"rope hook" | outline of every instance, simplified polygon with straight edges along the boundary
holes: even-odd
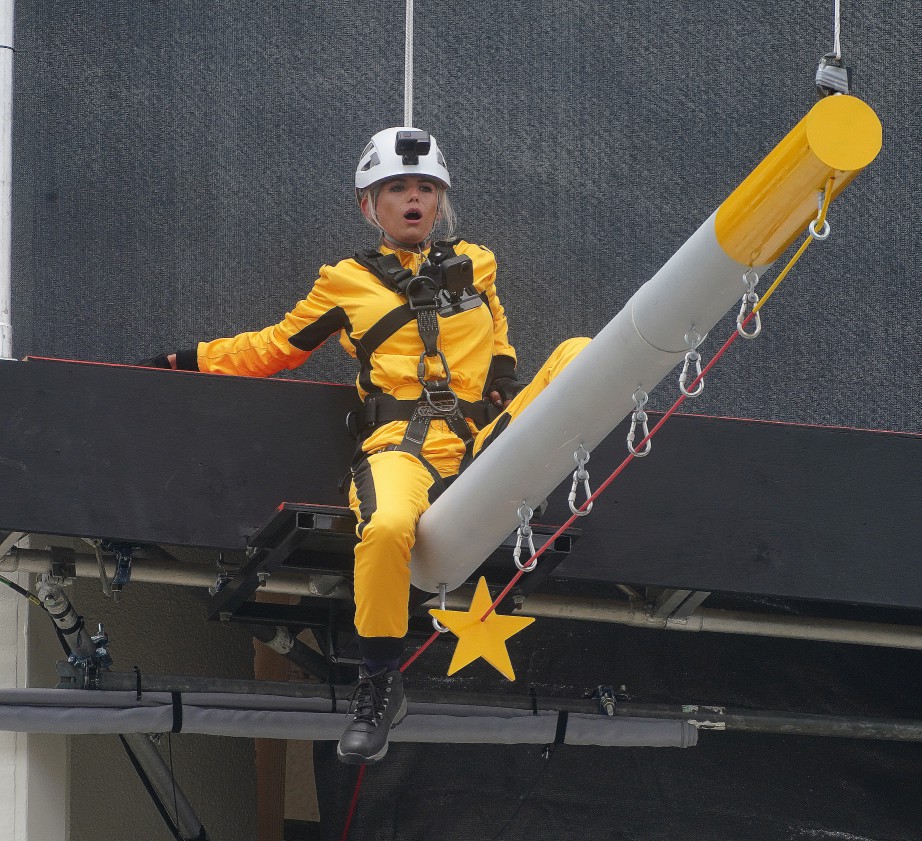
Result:
[[[702,376],[701,354],[697,351],[697,347],[703,340],[697,332],[693,330],[689,333],[686,333],[684,338],[689,347],[689,351],[685,355],[684,365],[679,378],[679,386],[681,393],[687,397],[696,397],[704,390],[704,380]],[[693,363],[695,374],[692,378],[692,382],[698,379],[698,385],[694,391],[689,391],[686,387],[689,374],[689,368]]]
[[[533,539],[533,532],[530,526],[530,520],[534,512],[524,501],[517,511],[520,520],[520,524],[517,530],[517,536],[513,556],[515,565],[521,572],[531,572],[536,568],[538,560],[535,556],[536,552]],[[531,562],[523,565],[521,559],[523,542],[527,543]]]
[[[736,320],[738,333],[743,339],[754,339],[760,334],[762,327],[760,313],[754,308],[759,299],[754,290],[760,276],[751,268],[742,275],[742,281],[746,289],[742,298],[740,310]],[[752,332],[747,332],[743,325],[752,312],[755,312],[754,323],[754,328]]]
[[[443,583],[439,583],[439,605],[441,610],[446,610],[446,602],[447,584]],[[432,619],[432,625],[436,632],[440,633],[440,634],[448,632],[450,629],[441,624],[437,618],[433,616]]]
[[[571,490],[568,496],[568,504],[572,513],[579,517],[588,515],[592,511],[593,501],[588,501],[592,494],[589,484],[589,474],[585,467],[590,458],[590,454],[581,443],[579,447],[574,453],[574,459],[578,466],[574,472]],[[576,506],[577,487],[581,481],[588,504],[584,511]]]
[[[651,452],[652,442],[649,437],[648,417],[643,408],[649,399],[647,393],[639,387],[632,395],[636,407],[632,415],[631,426],[627,436],[627,448],[632,455],[637,458],[645,457]],[[641,425],[642,436],[641,440],[646,439],[645,448],[639,451],[633,447],[638,425]]]

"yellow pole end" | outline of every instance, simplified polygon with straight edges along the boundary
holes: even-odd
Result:
[[[821,99],[781,142],[765,158],[718,209],[715,224],[718,242],[729,257],[746,266],[772,263],[803,232],[809,222],[817,217],[817,194],[833,178],[832,195],[837,195],[860,171],[874,160],[882,146],[882,127],[877,115],[867,104],[853,96],[836,95]]]
[[[861,100],[853,96],[838,95],[826,97],[818,102],[804,118],[806,137],[810,150],[817,159],[833,170],[844,172],[859,171],[867,166],[876,158],[882,147],[882,126],[874,110]]]

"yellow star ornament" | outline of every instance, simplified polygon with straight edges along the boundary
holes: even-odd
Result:
[[[506,646],[506,640],[534,622],[534,618],[503,615],[491,612],[484,621],[480,620],[493,603],[485,578],[480,577],[470,608],[466,611],[439,609],[430,609],[429,613],[459,638],[447,675],[452,675],[475,660],[482,657],[510,680],[515,680],[515,676]]]

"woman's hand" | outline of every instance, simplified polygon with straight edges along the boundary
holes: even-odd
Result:
[[[489,395],[491,402],[497,407],[505,409],[511,402],[511,398],[504,398],[502,394],[498,391],[491,391]]]
[[[525,388],[526,384],[520,382],[514,377],[497,377],[490,384],[489,399],[496,406],[503,409],[507,407],[518,393]]]
[[[171,354],[159,354],[153,357],[147,359],[141,360],[135,364],[142,367],[151,367],[165,369],[177,369],[177,356],[175,352]]]

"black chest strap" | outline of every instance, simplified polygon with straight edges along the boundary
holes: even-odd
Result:
[[[423,349],[419,359],[417,374],[423,390],[416,401],[398,401],[408,408],[412,406],[403,440],[396,448],[419,457],[432,421],[437,419],[445,421],[452,432],[464,442],[467,459],[473,446],[473,436],[465,418],[465,410],[473,404],[462,404],[450,387],[451,374],[446,357],[438,347],[439,333],[438,311],[440,286],[437,273],[416,275],[402,265],[395,254],[383,254],[371,249],[355,254],[355,260],[388,287],[406,299],[407,303],[387,316],[388,327],[402,326],[415,318]],[[454,249],[457,240],[435,242],[430,249],[429,262],[436,267],[456,256]],[[358,442],[385,420],[377,418],[378,410],[369,404],[370,411],[363,412],[365,423],[360,424]],[[441,364],[444,376],[433,380],[427,376],[427,359],[436,360]],[[369,358],[373,350],[363,341],[362,354]],[[366,403],[375,403],[382,395],[369,394]],[[369,424],[368,414],[376,415]],[[366,335],[375,332],[376,324]],[[375,335],[375,341],[380,345],[380,339]]]

